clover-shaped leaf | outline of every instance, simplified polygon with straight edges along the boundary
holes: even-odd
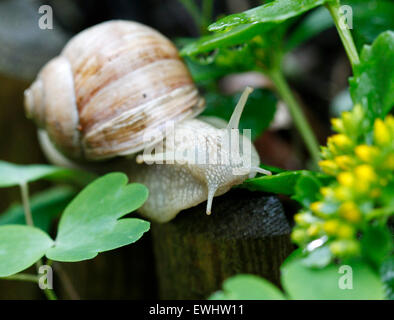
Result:
[[[138,183],[127,184],[127,175],[120,173],[110,173],[94,181],[78,194],[65,210],[60,220],[57,236],[55,242],[45,233],[37,228],[20,225],[8,225],[0,226],[0,277],[5,277],[24,270],[45,255],[50,259],[71,262],[84,260],[93,258],[100,252],[111,250],[137,241],[150,227],[149,222],[135,218],[119,219],[126,214],[139,208],[146,200],[148,196],[148,191],[146,187]]]
[[[60,181],[72,181],[80,185],[84,185],[94,179],[95,175],[79,170],[67,169],[49,165],[20,165],[9,163],[4,161],[0,161],[0,188],[16,186],[21,185],[41,179],[46,179]]]
[[[41,258],[43,257],[47,249],[53,245],[53,240],[45,233],[39,229],[24,225],[7,225],[0,227],[0,277],[6,277],[19,272],[29,267]]]
[[[118,219],[141,206],[147,200],[148,192],[146,187],[140,184],[127,184],[127,176],[121,173],[111,173],[95,181],[83,190],[69,205],[65,210],[61,218],[55,246],[47,251],[47,257],[54,260],[63,261],[79,261],[93,258],[100,252],[117,248],[137,241],[149,228],[149,223],[140,219]]]

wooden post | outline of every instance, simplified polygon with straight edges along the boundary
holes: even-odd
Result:
[[[275,196],[239,189],[235,189],[222,196],[214,199],[212,216],[205,215],[205,203],[183,212],[172,221],[165,224],[152,224],[152,230],[160,299],[205,299],[212,293],[220,289],[223,281],[230,276],[240,273],[249,273],[259,275],[278,285],[280,276],[279,268],[285,258],[289,255],[293,248],[290,239],[290,229],[281,204]]]

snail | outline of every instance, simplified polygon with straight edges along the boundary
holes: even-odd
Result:
[[[131,181],[146,184],[150,193],[149,198],[139,211],[144,216],[156,222],[166,222],[172,219],[182,210],[207,201],[207,214],[211,214],[212,198],[227,192],[232,186],[242,183],[246,178],[255,176],[257,172],[271,174],[266,170],[259,168],[259,157],[251,142],[247,137],[235,134],[244,107],[251,88],[246,88],[240,99],[228,124],[215,118],[197,119],[198,115],[204,110],[205,104],[177,50],[170,40],[151,28],[136,22],[116,20],[102,23],[82,31],[70,40],[60,54],[44,66],[31,86],[25,92],[25,109],[27,117],[32,118],[39,128],[39,139],[44,152],[51,162],[58,165],[97,168],[106,171],[122,170],[128,175]],[[232,153],[234,147],[244,151]],[[117,162],[107,159],[122,159]]]

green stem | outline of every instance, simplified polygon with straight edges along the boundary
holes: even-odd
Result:
[[[57,296],[56,295],[53,290],[48,289],[44,289],[44,292],[48,300],[58,300]]]
[[[208,25],[210,24],[212,20],[213,6],[213,0],[203,0],[202,5],[202,21],[201,30],[202,34],[206,34]]]
[[[24,209],[26,224],[32,226],[34,226],[31,210],[29,200],[29,194],[28,185],[29,184],[25,183],[20,184],[20,185],[22,200],[23,205]]]
[[[269,74],[276,87],[279,94],[286,104],[290,112],[296,127],[302,136],[309,151],[316,165],[320,159],[319,150],[319,145],[314,135],[310,126],[303,113],[301,108],[293,94],[287,82],[279,68],[275,68],[269,72]]]
[[[34,227],[34,223],[31,210],[29,199],[29,192],[28,185],[25,181],[24,183],[20,184],[21,193],[23,206],[24,208],[25,217],[27,225]],[[48,289],[44,289],[44,292],[46,296],[49,300],[55,300],[57,299],[55,294],[52,290]],[[32,281],[31,278],[28,280],[29,277],[26,278],[27,275],[20,274],[16,274],[11,276],[14,280],[19,280]],[[40,266],[42,266],[42,262],[40,258],[36,263],[36,267],[38,273]],[[35,280],[36,278],[35,282],[38,282],[38,278],[36,275]],[[30,277],[35,277],[31,275],[30,275]],[[10,279],[12,278],[7,277]]]
[[[353,40],[352,34],[348,28],[340,23],[341,16],[339,12],[340,6],[340,1],[330,1],[326,3],[327,10],[328,9],[334,21],[337,30],[344,47],[352,66],[359,64],[360,62],[359,56]]]
[[[10,276],[0,278],[0,279],[5,280],[11,280],[24,281],[33,282],[37,283],[38,282],[38,278],[36,275],[20,273],[19,274],[15,274]]]
[[[186,9],[193,19],[198,28],[201,29],[202,25],[202,17],[199,9],[197,5],[195,4],[194,0],[179,0]]]

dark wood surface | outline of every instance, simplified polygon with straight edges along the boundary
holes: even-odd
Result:
[[[259,275],[278,285],[280,274],[279,267],[292,250],[290,239],[290,229],[281,204],[275,196],[239,189],[235,189],[222,196],[214,199],[212,216],[205,215],[205,203],[180,213],[172,222],[164,224],[152,224],[152,231],[160,298],[167,299],[202,299],[206,298],[215,291],[220,289],[223,281],[230,276],[241,273],[249,273]]]

